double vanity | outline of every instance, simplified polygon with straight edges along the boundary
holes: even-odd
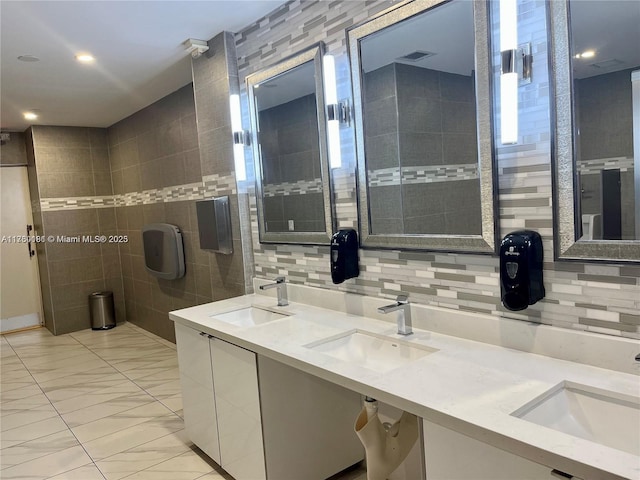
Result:
[[[352,429],[365,395],[418,416],[421,420],[422,477],[429,479],[636,479],[640,478],[640,385],[634,360],[635,341],[567,330],[554,352],[543,351],[544,342],[536,343],[555,328],[411,304],[414,327],[411,335],[398,335],[393,315],[377,313],[388,300],[288,284],[290,304],[278,307],[274,291],[239,297],[171,312],[170,317],[175,322],[187,433],[192,441],[237,479],[324,479],[363,459],[365,454]],[[456,337],[456,328],[468,332],[467,338]]]

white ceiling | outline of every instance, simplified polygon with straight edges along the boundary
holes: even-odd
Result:
[[[182,43],[188,38],[207,40],[224,30],[236,32],[275,9],[284,0],[171,1],[20,1],[1,0],[0,5],[0,91],[1,129],[8,131],[22,131],[30,124],[107,127],[187,84],[191,81],[190,57]],[[73,58],[80,51],[90,52],[97,60],[93,65],[82,65]],[[40,118],[30,123],[23,118],[23,111],[36,110]],[[19,55],[32,55],[40,58],[40,62],[28,63],[17,60]]]
[[[387,28],[364,39],[361,44],[362,67],[366,73],[395,62],[402,63],[435,70],[469,76],[474,68],[474,42],[473,3],[466,1],[455,1],[443,5]],[[414,62],[402,60],[398,58],[416,51],[424,51],[436,54]]]
[[[636,0],[571,0],[570,5],[573,52],[578,53],[588,50],[594,50],[596,54],[594,58],[584,59],[573,59],[574,78],[580,79],[640,66],[640,2]]]

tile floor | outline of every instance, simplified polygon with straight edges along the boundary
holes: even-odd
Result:
[[[55,337],[44,328],[0,336],[1,368],[0,397],[0,476],[3,480],[24,479],[114,480],[125,478],[132,480],[153,480],[231,479],[189,441],[184,432],[181,398],[175,345],[126,322],[109,331],[83,331]]]
[[[233,480],[187,439],[184,429],[177,359],[175,345],[126,322],[109,331],[83,331],[54,337],[45,328],[0,336],[1,370],[0,393],[0,479],[28,480],[45,479],[68,480],[222,480]],[[336,477],[331,480],[365,480],[365,471],[361,468]]]

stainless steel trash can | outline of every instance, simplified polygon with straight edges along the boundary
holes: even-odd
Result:
[[[110,291],[103,291],[99,292],[94,292],[89,295],[90,319],[92,330],[103,330],[110,329],[116,326],[114,304],[113,293]]]

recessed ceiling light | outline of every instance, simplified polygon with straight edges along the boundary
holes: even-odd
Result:
[[[82,53],[84,54],[79,54],[75,56],[76,60],[77,60],[82,63],[90,63],[94,62],[95,58],[91,55]]]
[[[593,58],[595,55],[595,51],[591,50],[588,50],[581,53],[576,54],[575,57],[576,59],[587,58]]]
[[[17,59],[24,62],[38,62],[40,59],[37,57],[33,55],[20,55],[22,56],[18,56]]]
[[[38,116],[36,113],[32,112],[25,112],[24,114],[24,118],[27,120],[35,120],[39,117]]]

